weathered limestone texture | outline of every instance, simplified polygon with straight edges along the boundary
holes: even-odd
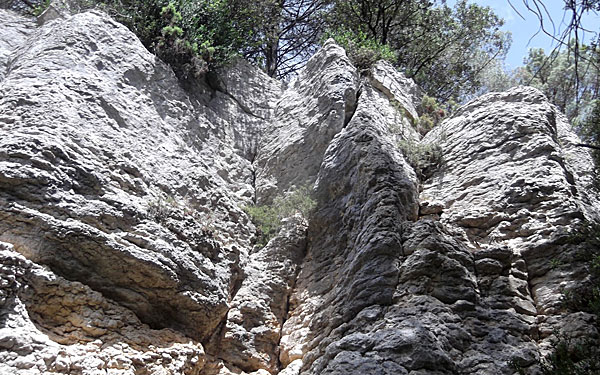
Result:
[[[274,122],[265,133],[255,165],[257,166],[257,201],[262,202],[270,202],[275,195],[280,194],[293,186],[297,187],[308,184],[314,184],[326,149],[332,139],[348,122],[354,114],[359,94],[359,76],[345,55],[345,51],[330,40],[309,62],[305,68],[289,86],[275,108]]]
[[[563,330],[573,337],[598,337],[594,315],[568,312],[561,302],[562,291],[580,287],[590,280],[584,263],[576,257],[584,245],[567,240],[581,222],[599,220],[600,202],[589,191],[592,161],[565,119],[538,90],[525,87],[489,94],[468,103],[423,138],[415,128],[421,91],[388,63],[379,62],[368,72],[359,73],[339,46],[329,40],[292,82],[284,84],[242,61],[197,80],[179,81],[170,68],[148,52],[131,32],[97,10],[71,15],[65,1],[60,16],[40,23],[0,9],[0,374],[195,374],[199,375],[444,374],[515,374],[511,360],[535,375],[537,359],[548,352],[553,330]],[[310,217],[294,216],[284,219],[279,233],[264,247],[256,246],[257,229],[243,208],[251,204],[267,204],[301,186],[309,186],[318,205]],[[434,146],[442,149],[443,163],[425,175],[412,169],[398,142]]]
[[[0,35],[0,82],[3,80],[6,74],[11,68],[11,62],[10,55],[13,52],[26,41],[28,37],[33,31],[35,27],[35,23],[33,21],[25,19],[11,12],[4,11],[0,13],[0,20],[3,32]]]
[[[30,261],[47,266],[56,275],[73,282],[79,282],[136,315],[139,320],[154,329],[173,328],[196,342],[207,340],[227,314],[228,306],[243,277],[243,266],[247,260],[254,229],[240,207],[254,199],[252,165],[246,157],[246,143],[235,138],[256,122],[252,114],[254,102],[245,103],[233,93],[210,93],[208,88],[192,98],[182,90],[171,70],[143,47],[133,34],[101,13],[90,12],[52,21],[34,29],[28,20],[1,10],[1,36],[29,34],[1,44],[1,61],[8,66],[0,85],[0,240],[9,243]],[[278,91],[281,85],[258,71],[246,69],[245,75],[258,74],[257,82],[269,87],[263,92]],[[49,319],[39,319],[39,330],[48,329]],[[198,360],[193,371],[199,371],[203,362]],[[110,368],[107,361],[97,368]]]
[[[170,329],[153,330],[141,322],[131,311],[108,300],[99,293],[78,282],[71,282],[29,261],[14,251],[9,244],[0,243],[0,273],[3,282],[0,300],[2,311],[1,315],[0,346],[3,352],[0,373],[75,373],[92,374],[101,369],[116,374],[141,373],[157,373],[198,374],[205,359],[202,345]]]

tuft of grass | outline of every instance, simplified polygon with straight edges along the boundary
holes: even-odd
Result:
[[[168,218],[178,209],[178,204],[174,197],[168,196],[165,198],[162,196],[152,201],[148,202],[148,215],[156,221],[160,223],[165,223]]]

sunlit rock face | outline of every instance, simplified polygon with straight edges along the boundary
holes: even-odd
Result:
[[[199,80],[180,82],[168,66],[147,51],[132,33],[100,12],[87,12],[38,22],[0,9],[0,374],[283,374],[514,374],[511,361],[535,374],[536,360],[548,351],[553,330],[564,330],[574,337],[597,336],[592,314],[567,312],[560,299],[564,290],[588,283],[585,263],[577,256],[585,247],[569,240],[569,233],[585,220],[596,220],[600,204],[590,192],[592,161],[562,114],[536,89],[521,87],[486,95],[467,104],[422,138],[416,127],[420,89],[387,63],[377,63],[367,75],[355,69],[342,49],[329,40],[292,82],[281,83],[242,61]],[[264,247],[255,246],[258,231],[243,208],[252,204],[271,204],[276,197],[308,185],[317,206],[309,218],[296,216],[285,219],[278,234]],[[441,148],[442,160],[425,174],[415,170],[398,143]]]

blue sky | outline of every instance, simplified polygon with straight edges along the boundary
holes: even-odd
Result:
[[[514,68],[523,64],[523,57],[527,56],[529,48],[540,47],[547,51],[551,50],[556,45],[550,37],[540,31],[538,35],[534,36],[539,28],[539,22],[536,16],[527,10],[523,2],[528,0],[510,0],[514,6],[525,19],[524,21],[511,7],[508,0],[470,0],[468,1],[482,5],[489,6],[495,10],[495,13],[505,19],[504,31],[510,31],[512,34],[512,45],[507,55],[506,61],[508,68]],[[565,24],[563,18],[564,12],[563,7],[564,3],[563,0],[543,0],[553,21],[557,31],[563,31]],[[593,30],[598,30],[600,23],[600,17],[592,14],[586,16],[583,21],[584,25]],[[593,35],[585,34],[585,41],[590,42]],[[451,6],[455,4],[456,0],[448,0],[447,4]],[[552,31],[552,24],[548,23],[546,29]],[[533,2],[529,0],[530,5]]]

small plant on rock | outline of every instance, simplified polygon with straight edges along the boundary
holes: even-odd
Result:
[[[274,200],[273,205],[276,208],[278,215],[281,219],[299,214],[302,219],[304,224],[308,226],[308,220],[310,215],[316,206],[316,202],[312,198],[310,189],[306,186],[302,186],[285,196],[279,196]]]
[[[424,95],[421,102],[419,108],[421,115],[417,124],[417,130],[423,135],[424,135],[440,123],[446,115],[446,111],[442,107],[435,98],[429,97],[428,95]]]
[[[551,341],[552,351],[547,357],[541,360],[541,369],[543,375],[591,375],[600,373],[600,349],[595,341],[591,339],[585,339],[575,340],[563,334],[555,333],[556,338]]]
[[[437,143],[425,144],[421,144],[415,141],[403,140],[398,143],[398,146],[402,152],[407,162],[415,171],[419,179],[423,181],[430,177],[443,163],[443,151],[441,146]]]
[[[183,19],[181,14],[176,7],[174,3],[171,2],[162,8],[160,14],[163,20],[168,24],[161,29],[161,34],[156,45],[156,50],[159,55],[168,62],[179,72],[184,76],[190,74],[194,76],[200,76],[208,71],[208,66],[207,61],[210,61],[214,52],[214,48],[209,45],[208,41],[205,42],[204,48],[200,49],[197,42],[193,41],[186,35],[183,27]]]
[[[165,198],[159,197],[155,200],[148,202],[148,215],[158,222],[163,224],[171,216],[174,211],[178,209],[178,204],[174,197],[169,195]]]
[[[266,206],[249,206],[244,209],[246,213],[250,216],[258,231],[258,238],[257,245],[263,247],[278,233],[280,226],[280,220],[274,207],[264,205]]]
[[[275,198],[272,205],[262,205],[248,206],[244,209],[258,229],[258,246],[263,247],[278,233],[281,228],[281,221],[285,218],[299,214],[304,224],[308,225],[309,218],[317,203],[312,199],[310,190],[307,186],[303,186],[295,190],[284,196],[279,196]]]
[[[51,0],[44,0],[33,8],[32,13],[35,17],[38,17],[39,16],[50,6]]]
[[[554,258],[550,260],[550,263],[551,269],[555,269],[560,267],[562,263],[560,259]]]

